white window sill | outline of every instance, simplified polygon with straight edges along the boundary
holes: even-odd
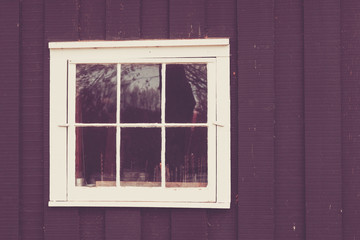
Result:
[[[206,208],[213,209],[211,208],[222,209],[230,209],[230,202],[196,202],[198,203],[192,202],[135,202],[95,202],[91,201],[87,202],[73,201],[49,201],[48,204],[49,207],[143,207],[166,208]]]

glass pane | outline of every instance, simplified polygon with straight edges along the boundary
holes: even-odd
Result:
[[[161,91],[160,87],[161,69],[161,65],[157,64],[121,64],[121,108],[120,123],[159,123],[161,120],[160,108],[161,104],[161,96],[160,98]]]
[[[191,128],[166,128],[166,187],[207,187],[207,128],[203,127]]]
[[[116,83],[117,79],[116,74],[116,64],[108,64],[104,65],[96,64],[76,64],[76,123],[116,123]]]
[[[121,163],[121,181],[120,186],[137,186],[148,187],[161,186],[161,129],[157,128],[121,128],[121,155],[120,159]]]
[[[94,127],[76,127],[76,186],[115,186],[116,174],[116,128]]]
[[[166,100],[165,117],[167,123],[207,123],[207,69],[206,64],[168,64],[166,67]]]

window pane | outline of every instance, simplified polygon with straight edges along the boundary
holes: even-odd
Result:
[[[197,127],[195,128],[166,128],[166,187],[207,187],[207,128],[201,127]]]
[[[161,171],[160,167],[161,159],[161,129],[155,128],[121,128],[121,155],[120,159],[121,163],[121,186],[161,186]]]
[[[165,117],[167,123],[207,123],[207,69],[206,64],[168,64],[166,67],[166,102]]]
[[[120,123],[159,123],[161,118],[160,112],[161,99],[160,95],[161,91],[160,87],[161,69],[161,65],[157,64],[121,64],[121,108]]]
[[[94,127],[76,127],[76,186],[115,186],[116,174],[116,128]]]
[[[81,123],[116,123],[116,83],[117,79],[116,74],[116,64],[108,64],[104,65],[96,64],[76,64],[76,122]]]

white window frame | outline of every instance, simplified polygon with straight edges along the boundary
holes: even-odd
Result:
[[[229,61],[229,39],[191,39],[186,40],[152,40],[118,41],[70,42],[49,42],[50,56],[50,186],[49,206],[75,206],[124,207],[172,207],[195,208],[230,208],[231,183],[230,178],[230,80]],[[121,63],[158,63],[163,64],[162,70],[163,80],[165,75],[165,69],[164,64],[173,63],[206,63],[208,75],[208,124],[195,123],[190,126],[204,126],[208,127],[208,186],[204,188],[165,188],[164,166],[162,170],[162,187],[120,187],[119,173],[115,187],[75,187],[75,126],[82,125],[75,122],[75,67],[76,63],[116,63],[119,71]],[[162,129],[166,128],[165,124],[163,119],[161,124],[153,124]],[[118,130],[121,124],[117,121],[114,125]],[[117,166],[121,160],[117,155]],[[165,138],[163,134],[162,139],[164,145]],[[187,124],[174,124],[178,126]]]

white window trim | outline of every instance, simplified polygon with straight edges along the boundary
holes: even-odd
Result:
[[[197,39],[195,40],[154,40],[120,41],[70,42],[55,42],[49,43],[50,53],[50,193],[49,206],[77,206],[161,207],[208,208],[230,208],[230,183],[230,100],[229,43],[229,39]],[[74,180],[75,167],[71,155],[74,151],[75,144],[73,135],[74,129],[74,123],[71,119],[70,115],[74,115],[74,99],[66,95],[74,96],[74,82],[67,82],[68,75],[74,77],[75,63],[147,63],[151,62],[164,63],[185,62],[183,63],[205,62],[209,65],[208,73],[213,72],[209,77],[209,92],[213,88],[215,98],[209,98],[208,105],[214,107],[216,119],[208,120],[209,133],[216,134],[214,149],[210,149],[208,157],[216,156],[213,165],[209,164],[208,188],[154,188],[132,187],[121,188],[115,187],[81,188],[68,183]],[[210,109],[208,114],[212,115]],[[212,135],[207,138],[212,139]],[[67,116],[69,112],[69,120]]]

